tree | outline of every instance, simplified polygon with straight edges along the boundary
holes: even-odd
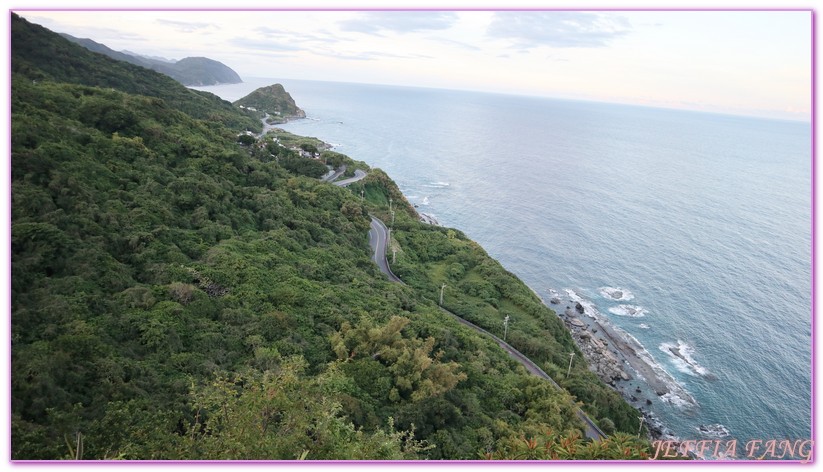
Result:
[[[256,139],[252,136],[248,134],[240,134],[237,139],[237,142],[248,147],[256,142]]]

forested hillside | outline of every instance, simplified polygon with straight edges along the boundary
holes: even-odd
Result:
[[[94,52],[100,53],[117,60],[126,62],[160,72],[187,86],[197,86],[240,83],[243,81],[236,72],[221,62],[203,57],[187,57],[177,61],[161,60],[125,52],[115,51],[104,45],[87,38],[78,38],[62,32],[61,36]]]
[[[572,396],[527,373],[492,342],[443,315],[424,286],[429,275],[413,276],[413,266],[448,264],[449,277],[457,277],[456,258],[470,278],[499,270],[480,248],[458,234],[416,223],[412,208],[397,216],[410,259],[402,268],[411,285],[389,283],[371,260],[368,242],[369,213],[387,215],[387,197],[403,200],[392,180],[376,169],[362,184],[365,194],[321,182],[271,140],[245,145],[237,143],[240,132],[260,129],[260,121],[212,95],[191,91],[161,74],[95,54],[12,14],[11,172],[12,192],[12,372],[12,459],[381,459],[574,458],[641,458],[649,444],[619,433],[600,443],[583,442]],[[581,361],[571,378],[594,397],[585,407],[612,430],[637,433],[636,413],[588,373]],[[543,331],[521,332],[522,343],[534,343],[547,367],[572,345],[554,321],[543,320]],[[520,304],[518,281],[508,274],[497,302]],[[534,318],[555,315],[535,309]]]
[[[281,123],[286,121],[291,118],[305,118],[305,112],[297,106],[291,95],[287,92],[281,84],[273,84],[273,85],[259,88],[248,95],[234,102],[235,106],[250,107],[260,112],[270,114],[269,121],[273,123]]]

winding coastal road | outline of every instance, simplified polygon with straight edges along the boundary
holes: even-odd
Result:
[[[344,164],[335,170],[331,171],[320,179],[321,181],[328,182],[332,182],[341,176],[346,170],[347,166]]]
[[[386,259],[386,253],[388,236],[388,229],[382,221],[372,215],[369,236],[370,245],[373,251],[372,260],[377,264],[379,268],[391,281],[404,284],[391,270]],[[531,373],[549,381],[556,389],[563,389],[547,374],[543,370],[527,357],[497,336],[445,309],[440,306],[441,310],[455,318],[460,323],[480,333],[490,337],[511,357],[520,363]],[[585,437],[598,441],[607,437],[597,426],[579,407],[576,413],[584,424]]]
[[[333,182],[334,185],[343,187],[347,186],[352,183],[356,182],[364,178],[367,174],[364,170],[356,169],[353,177],[339,181]]]
[[[371,219],[371,228],[369,232],[369,242],[373,252],[372,260],[377,264],[380,270],[393,282],[404,284],[391,270],[388,264],[386,256],[389,235],[389,231],[382,221],[372,216]]]

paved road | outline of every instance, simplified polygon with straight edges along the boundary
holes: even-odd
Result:
[[[555,388],[563,390],[554,380],[532,361],[510,345],[495,335],[472,323],[441,307],[441,310],[449,314],[455,318],[461,323],[492,338],[498,345],[512,357],[523,365],[528,371],[537,376],[549,381]],[[581,410],[577,409],[576,413],[578,417],[584,424],[586,437],[591,439],[598,440],[603,439],[607,437],[585,413]]]
[[[372,259],[389,279],[395,282],[403,283],[397,276],[393,274],[386,260],[386,251],[388,235],[388,230],[382,221],[372,216],[369,237],[371,247],[373,251]],[[458,322],[492,338],[500,347],[521,364],[531,373],[549,381],[556,388],[563,390],[555,381],[530,359],[501,339],[493,334],[441,307],[441,310],[455,318]],[[607,437],[581,409],[577,409],[577,415],[584,424],[586,437],[595,440],[601,440]]]
[[[364,178],[367,174],[364,170],[356,169],[354,177],[347,179],[335,182],[333,182],[335,185],[343,187],[347,186],[352,183],[356,182]]]
[[[371,228],[369,232],[369,240],[373,253],[372,260],[377,264],[379,268],[391,281],[403,284],[402,280],[392,273],[387,261],[386,256],[388,241],[388,229],[382,221],[374,217],[371,217]]]
[[[341,176],[346,170],[347,166],[345,165],[346,164],[342,165],[334,171],[329,173],[320,179],[321,181],[328,182],[332,182]]]

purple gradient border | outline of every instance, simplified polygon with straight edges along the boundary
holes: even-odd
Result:
[[[8,450],[8,463],[12,465],[48,465],[94,467],[117,465],[133,466],[150,465],[197,465],[212,466],[281,464],[293,466],[342,465],[374,466],[399,465],[405,466],[440,465],[494,466],[511,465],[525,466],[568,465],[590,465],[594,464],[614,466],[642,464],[652,466],[687,465],[773,465],[816,464],[817,459],[815,387],[816,381],[815,343],[817,328],[815,321],[817,310],[816,289],[816,201],[817,111],[816,10],[812,8],[701,8],[574,8],[569,7],[549,8],[526,7],[516,8],[484,8],[476,7],[444,8],[413,8],[409,7],[387,8],[368,7],[364,8],[348,7],[268,8],[138,8],[131,7],[117,8],[25,8],[8,8],[8,59],[9,87],[7,91],[8,115],[8,147],[9,151],[8,174],[3,182],[8,186],[8,205],[9,224],[7,230],[9,258],[8,272],[8,332],[9,336],[8,355],[8,379],[9,397],[7,415],[9,419]],[[416,460],[385,461],[331,460],[306,461],[282,460],[168,461],[157,460],[139,461],[57,461],[11,460],[11,274],[11,141],[11,13],[16,12],[35,12],[40,11],[69,11],[74,12],[95,11],[130,12],[150,11],[155,12],[181,12],[192,11],[231,12],[288,11],[313,12],[361,12],[379,11],[400,12],[409,11],[513,11],[526,12],[551,11],[620,12],[810,12],[811,25],[811,174],[811,260],[811,420],[812,457],[811,461],[797,460],[717,460],[697,461],[675,460],[668,461],[646,460],[567,460],[563,461],[469,460],[420,461]]]

